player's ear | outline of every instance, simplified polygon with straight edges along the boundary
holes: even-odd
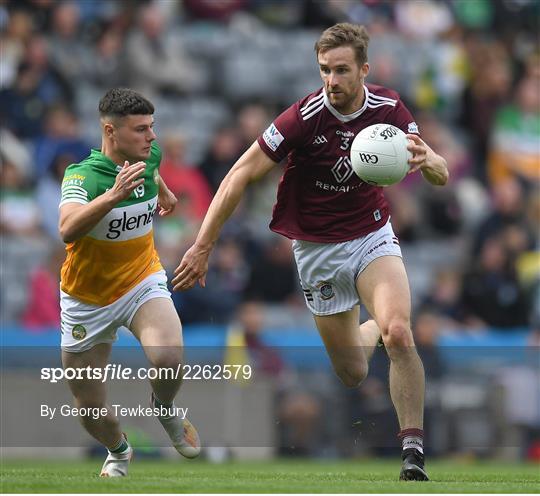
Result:
[[[103,121],[102,125],[103,129],[104,136],[109,137],[107,138],[112,138],[114,134],[114,125],[109,121]]]
[[[367,62],[366,63],[365,62],[361,68],[361,70],[363,78],[366,78],[369,73],[370,66]]]

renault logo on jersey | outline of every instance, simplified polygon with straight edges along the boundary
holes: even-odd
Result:
[[[343,183],[349,180],[353,173],[354,172],[352,168],[351,162],[349,157],[340,157],[332,168],[331,170],[336,180],[339,184]]]

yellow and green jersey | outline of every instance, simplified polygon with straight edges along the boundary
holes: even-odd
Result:
[[[129,198],[119,203],[85,236],[66,245],[67,256],[61,271],[61,289],[66,293],[84,302],[101,306],[109,305],[126,293],[149,275],[163,269],[154,246],[152,222],[154,214],[157,208],[159,168],[162,153],[154,141],[144,174],[144,183],[136,188]],[[61,205],[71,202],[86,204],[113,187],[118,172],[121,168],[97,150],[92,150],[90,155],[80,163],[71,165],[66,169],[62,185]]]

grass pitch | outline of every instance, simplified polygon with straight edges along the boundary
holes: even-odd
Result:
[[[102,479],[98,477],[101,460],[89,461],[29,461],[3,460],[1,464],[1,492],[18,493],[527,493],[538,493],[540,489],[540,469],[539,465],[487,463],[465,463],[433,461],[428,464],[427,469],[432,480],[428,482],[401,482],[397,480],[400,466],[398,458],[394,461],[311,461],[285,460],[262,462],[244,462],[234,461],[216,465],[201,461],[148,461],[135,459],[130,468],[130,477],[121,479]]]

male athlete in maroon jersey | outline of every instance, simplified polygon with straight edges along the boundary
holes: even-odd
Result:
[[[424,178],[433,185],[445,185],[448,179],[446,161],[432,150],[419,136],[415,121],[394,91],[364,83],[370,69],[367,60],[368,36],[364,27],[341,22],[325,30],[315,46],[323,88],[301,100],[282,113],[239,159],[222,182],[210,206],[194,245],[187,251],[175,272],[174,290],[187,290],[197,283],[204,287],[210,253],[224,223],[234,211],[248,185],[261,177],[287,156],[287,164],[278,189],[278,196],[270,228],[292,239],[294,255],[307,306],[311,311],[336,373],[346,386],[357,387],[367,375],[369,359],[378,340],[382,337],[390,362],[390,392],[401,429],[402,459],[401,480],[429,480],[424,468],[423,438],[424,370],[416,351],[410,324],[411,303],[408,282],[397,239],[393,232],[382,188],[367,185],[354,175],[350,162],[349,149],[355,135],[369,125],[379,123],[393,124],[406,132],[410,142],[410,173],[420,170]],[[361,300],[373,319],[359,326],[359,304]]]
[[[274,231],[290,238],[323,243],[333,243],[351,240],[376,230],[387,222],[389,216],[388,205],[384,197],[382,188],[372,186],[362,181],[353,171],[350,159],[350,147],[355,136],[363,129],[371,125],[384,122],[400,128],[406,133],[417,132],[417,127],[410,113],[395,92],[382,87],[368,84],[363,86],[365,97],[363,106],[351,115],[343,115],[331,105],[323,88],[294,104],[279,116],[257,141],[263,151],[275,162],[280,162],[287,156],[287,163],[283,177],[278,189],[277,202],[270,228]]]

